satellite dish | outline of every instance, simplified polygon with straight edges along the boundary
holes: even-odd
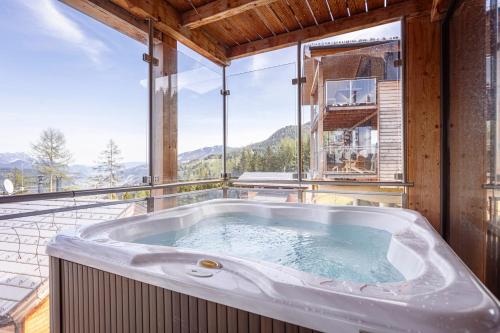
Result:
[[[14,192],[14,186],[11,180],[7,179],[5,179],[3,183],[3,186],[5,191],[8,195],[12,195]]]

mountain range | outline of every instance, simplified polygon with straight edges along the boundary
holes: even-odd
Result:
[[[297,126],[293,125],[288,125],[277,130],[269,137],[265,140],[242,147],[237,148],[231,147],[227,147],[228,153],[238,152],[246,148],[254,150],[264,150],[268,147],[273,147],[277,145],[285,138],[296,139],[297,133]],[[222,154],[223,146],[218,144],[217,146],[205,147],[191,151],[185,152],[178,155],[178,160],[181,164],[196,160],[203,159],[211,155],[218,154]],[[307,123],[302,126],[302,132],[309,132],[310,128],[309,123]]]
[[[34,166],[34,159],[26,153],[22,152],[6,152],[0,154],[0,171],[6,172],[16,168],[22,170],[27,174],[35,175]],[[279,144],[282,139],[287,138],[295,139],[297,134],[297,126],[293,125],[289,125],[281,128],[276,131],[269,137],[262,141],[238,148],[228,147],[228,153],[237,153],[246,148],[254,150],[264,150],[268,147],[273,147]],[[123,185],[134,184],[140,183],[143,176],[148,174],[147,164],[143,162],[127,162],[122,164],[123,168]],[[217,146],[205,147],[179,154],[178,159],[179,164],[186,164],[193,161],[204,159],[212,155],[222,154],[223,146],[218,144]],[[69,171],[76,184],[87,182],[94,172],[93,165],[73,164],[69,166]],[[309,124],[303,124],[303,132],[309,132]]]

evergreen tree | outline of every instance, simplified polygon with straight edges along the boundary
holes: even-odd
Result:
[[[121,151],[114,141],[110,139],[106,146],[105,150],[101,152],[94,170],[96,173],[95,179],[98,186],[115,187],[119,185],[123,171],[123,167],[120,163],[122,159],[121,156]]]
[[[38,141],[34,144],[32,144],[33,157],[35,160],[35,167],[39,174],[48,178],[49,182],[49,191],[54,191],[54,182],[56,177],[68,178],[68,164],[71,159],[71,154],[66,148],[66,141],[63,133],[57,129],[49,128],[42,132]]]

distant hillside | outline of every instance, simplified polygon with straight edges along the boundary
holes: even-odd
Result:
[[[223,149],[223,145],[216,145],[218,146],[206,147],[205,147],[191,151],[185,152],[178,155],[178,163],[183,164],[191,161],[203,159],[211,155],[218,154],[222,154]]]
[[[222,154],[223,147],[219,145],[199,149],[179,154],[178,158],[179,166],[179,177],[186,179],[196,179],[219,176],[222,167],[220,154]],[[288,138],[296,141],[297,131],[297,126],[293,125],[289,125],[277,130],[265,140],[242,147],[236,148],[228,147],[228,163],[232,165],[235,170],[235,162],[242,171],[248,170],[249,166],[239,165],[242,153],[246,150],[252,150],[260,155],[262,160],[280,159],[265,154],[268,147],[272,149],[274,153],[278,153],[283,149],[279,146],[283,140]],[[34,162],[33,158],[26,153],[19,152],[15,153],[0,153],[0,180],[8,175],[15,168],[24,170],[25,181],[31,183],[35,187],[37,172],[33,167]],[[73,164],[68,167],[69,175],[71,179],[70,184],[64,184],[67,186],[73,186],[84,188],[92,184],[95,171],[92,165]],[[133,185],[142,183],[142,177],[148,174],[148,168],[146,163],[142,162],[126,162],[122,164],[122,170],[121,185]],[[303,134],[309,133],[309,123],[303,126]],[[293,161],[286,164],[294,165]]]
[[[5,153],[0,153],[0,169],[13,169],[15,168],[28,170],[33,168],[33,164],[34,160],[27,154],[22,152],[17,152],[13,153],[7,152]]]
[[[297,136],[297,125],[289,125],[279,129],[275,132],[268,138],[265,140],[257,143],[251,144],[243,148],[249,148],[253,150],[264,150],[268,147],[274,147],[278,145],[283,139],[288,138],[295,140]],[[302,125],[302,131],[308,133],[310,129],[309,123]]]
[[[238,154],[242,150],[246,148],[254,150],[264,150],[268,147],[275,147],[285,138],[295,139],[297,134],[297,125],[288,125],[277,130],[268,138],[262,141],[238,148],[228,147],[228,153]],[[221,155],[223,149],[222,145],[216,145],[218,146],[205,147],[191,151],[185,152],[178,155],[178,160],[179,164],[183,164],[207,158],[212,155]],[[309,123],[303,125],[303,132],[309,132]]]

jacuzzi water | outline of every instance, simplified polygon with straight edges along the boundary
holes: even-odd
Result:
[[[187,228],[160,233],[134,240],[137,243],[172,246],[173,247],[193,249],[205,252],[266,261],[290,267],[308,273],[333,279],[351,281],[361,283],[380,283],[405,281],[404,277],[387,259],[388,248],[391,240],[391,234],[386,231],[365,226],[342,224],[325,224],[309,221],[280,218],[265,218],[248,214],[234,213],[216,215],[205,218]]]

